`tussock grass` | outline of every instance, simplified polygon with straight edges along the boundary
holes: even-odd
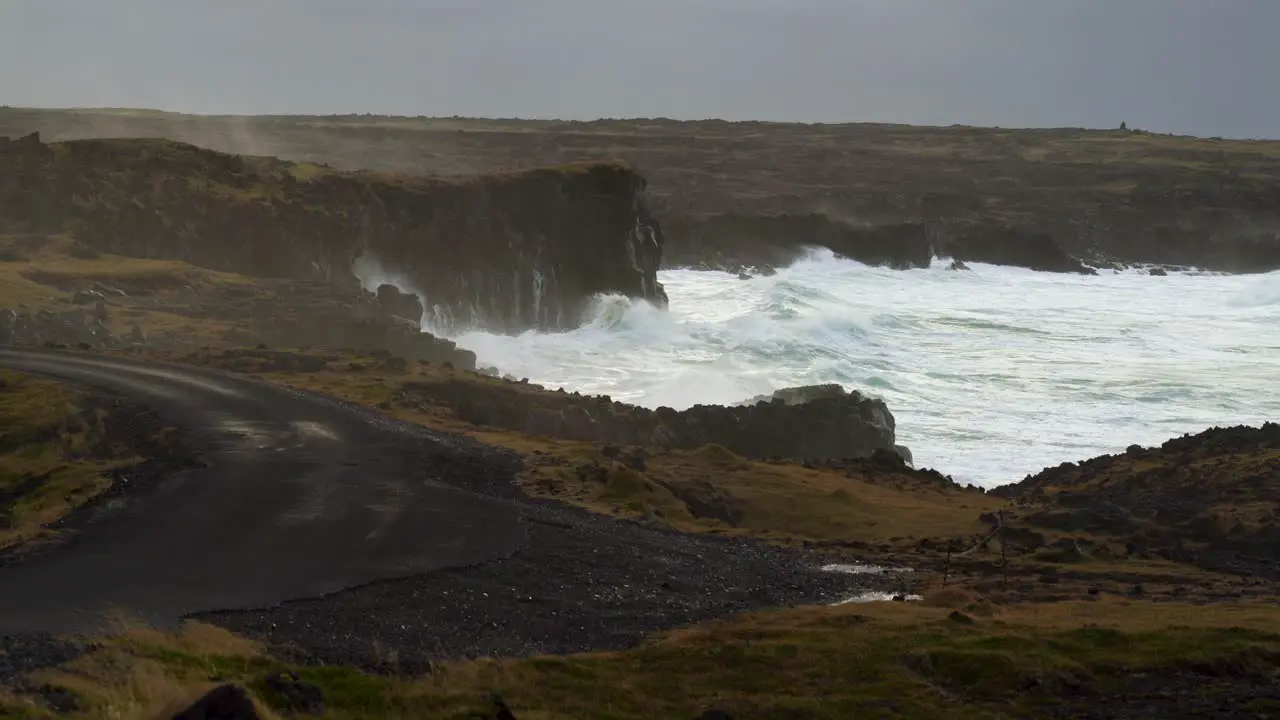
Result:
[[[1035,717],[1053,703],[1102,698],[1121,689],[1129,673],[1268,673],[1280,651],[1280,611],[1270,605],[1243,603],[1208,610],[1187,606],[1110,600],[1091,603],[1063,603],[1041,608],[987,603],[987,613],[967,612],[959,619],[951,608],[902,603],[798,609],[751,614],[672,632],[629,651],[518,659],[486,659],[441,663],[426,677],[381,677],[342,667],[295,667],[274,661],[255,646],[209,626],[189,623],[174,635],[133,627],[67,667],[39,674],[37,680],[75,691],[86,707],[72,718],[152,719],[217,682],[237,682],[249,687],[263,704],[287,715],[282,699],[271,694],[263,681],[268,673],[287,668],[322,689],[329,718],[485,718],[491,693],[499,693],[522,719],[614,718],[623,719],[692,717],[713,706],[746,718],[789,717],[819,720],[854,717],[914,718]],[[956,598],[972,606],[973,596]]]

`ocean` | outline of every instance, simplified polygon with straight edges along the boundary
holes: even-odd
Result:
[[[1122,450],[1132,444],[1150,445],[1216,425],[1254,424],[1280,419],[1280,274],[1228,275],[1190,271],[1161,277],[1134,270],[1084,276],[975,264],[967,271],[952,271],[940,260],[932,268],[903,271],[872,267],[817,251],[773,275],[745,279],[723,272],[668,270],[659,274],[671,300],[667,311],[621,297],[599,297],[585,325],[571,332],[505,336],[473,331],[453,336],[460,345],[477,352],[480,364],[553,388],[603,394],[647,407],[734,403],[787,386],[832,382],[884,399],[896,417],[898,441],[912,449],[917,467],[935,468],[959,481],[990,487],[1017,481],[1046,467]]]

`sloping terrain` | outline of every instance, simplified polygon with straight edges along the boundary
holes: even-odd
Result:
[[[1155,448],[1130,447],[1126,452],[1047,469],[1016,484],[998,488],[991,494],[1016,500],[1022,523],[1045,530],[1088,538],[1100,538],[1123,547],[1123,554],[1160,558],[1272,580],[1280,579],[1280,526],[1276,512],[1280,507],[1280,425],[1271,422],[1259,428],[1247,427],[1216,428],[1170,440]]]

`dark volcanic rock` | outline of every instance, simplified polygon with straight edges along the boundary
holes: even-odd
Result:
[[[394,316],[402,318],[416,324],[422,323],[423,307],[419,298],[413,294],[404,293],[394,286],[383,284],[378,287],[376,291],[377,300],[385,312]]]
[[[697,406],[681,412],[666,407],[652,410],[616,402],[605,396],[594,397],[561,393],[531,392],[519,383],[480,383],[464,378],[407,384],[402,400],[451,407],[459,419],[472,423],[520,431],[535,435],[622,445],[645,445],[668,448],[691,449],[710,444],[720,445],[739,455],[756,458],[785,457],[819,460],[870,456],[878,450],[887,451],[900,466],[902,462],[895,450],[895,420],[883,401],[833,386],[783,390],[778,398],[739,406]]]
[[[618,293],[664,305],[667,298],[655,275],[662,257],[663,233],[644,205],[645,179],[621,164],[582,164],[458,180],[396,177],[303,168],[280,160],[227,155],[165,140],[80,140],[48,146],[33,137],[0,142],[0,233],[72,233],[90,249],[136,257],[178,259],[203,267],[257,276],[322,280],[352,287],[352,261],[367,251],[423,292],[436,317],[498,330],[563,329],[577,326],[587,304],[598,293]]]
[[[323,694],[320,688],[312,684],[300,681],[296,673],[286,671],[274,673],[266,677],[264,683],[269,690],[277,695],[283,704],[291,711],[315,715],[321,715],[324,711],[324,701]]]
[[[908,223],[860,226],[842,222],[821,214],[764,216],[727,214],[696,218],[674,218],[665,223],[667,239],[663,260],[666,267],[698,267],[735,271],[745,267],[765,268],[786,265],[801,257],[807,248],[816,247],[828,248],[837,255],[872,265],[883,265],[898,268],[929,267],[934,256],[924,225]]]
[[[1019,501],[1029,508],[1022,520],[1029,525],[1071,533],[1089,533],[1124,541],[1133,552],[1153,554],[1214,569],[1280,579],[1280,526],[1276,522],[1280,484],[1280,424],[1268,423],[1259,428],[1245,427],[1218,428],[1170,440],[1158,448],[1129,447],[1125,452],[1049,468],[1018,483],[994,489],[990,493]]]
[[[1086,266],[1079,260],[1068,255],[1054,238],[1048,233],[1023,230],[1017,228],[980,226],[966,229],[939,241],[939,251],[954,258],[961,266],[954,269],[964,269],[964,262],[977,262],[1000,265],[1018,266],[1040,271],[1096,274],[1095,270]]]
[[[189,707],[173,716],[171,720],[261,720],[261,716],[254,705],[245,689],[237,685],[225,684],[211,689]]]

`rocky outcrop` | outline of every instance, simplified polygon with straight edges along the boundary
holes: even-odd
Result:
[[[1020,521],[1033,527],[1090,537],[1110,537],[1124,544],[1128,553],[1196,564],[1206,567],[1280,579],[1280,439],[1280,424],[1268,423],[1260,427],[1214,428],[1198,434],[1172,439],[1155,448],[1132,446],[1124,452],[1049,468],[1018,483],[993,490],[992,494],[1016,500],[1023,508]]]
[[[411,322],[415,324],[420,324],[423,316],[423,307],[421,301],[416,295],[403,292],[394,286],[387,284],[382,284],[376,289],[375,296],[383,310],[388,314]]]
[[[836,458],[868,457],[878,450],[895,453],[895,420],[883,401],[853,392],[823,392],[805,402],[789,402],[782,398],[739,406],[698,406],[682,411],[664,407],[652,410],[613,401],[607,396],[593,397],[561,392],[548,392],[523,384],[485,381],[478,378],[457,377],[447,380],[407,384],[400,399],[406,403],[449,407],[461,421],[541,436],[618,445],[689,449],[711,444],[720,445],[744,457],[825,460]]]
[[[935,230],[932,234],[940,254],[953,258],[953,269],[963,269],[966,262],[974,262],[1021,267],[1044,272],[1064,272],[1096,275],[1096,269],[1086,266],[1080,259],[1070,256],[1050,234],[1017,228],[998,226],[978,226],[948,231]]]
[[[924,226],[918,223],[889,224],[860,226],[838,221],[822,214],[761,216],[741,214],[723,214],[696,218],[678,217],[667,221],[664,263],[666,267],[690,267],[738,272],[746,268],[765,269],[787,265],[802,256],[808,248],[827,248],[837,255],[871,265],[880,265],[903,269],[930,266],[934,254]]]
[[[645,180],[624,165],[601,162],[453,180],[345,172],[273,159],[224,154],[166,140],[86,140],[46,145],[34,136],[0,142],[0,232],[67,233],[94,250],[135,257],[177,259],[202,267],[257,276],[320,280],[342,287],[355,287],[352,261],[366,251],[425,295],[424,303],[441,322],[504,331],[575,328],[596,293],[617,293],[663,305],[667,298],[656,278],[664,241],[661,228],[644,207]]]

